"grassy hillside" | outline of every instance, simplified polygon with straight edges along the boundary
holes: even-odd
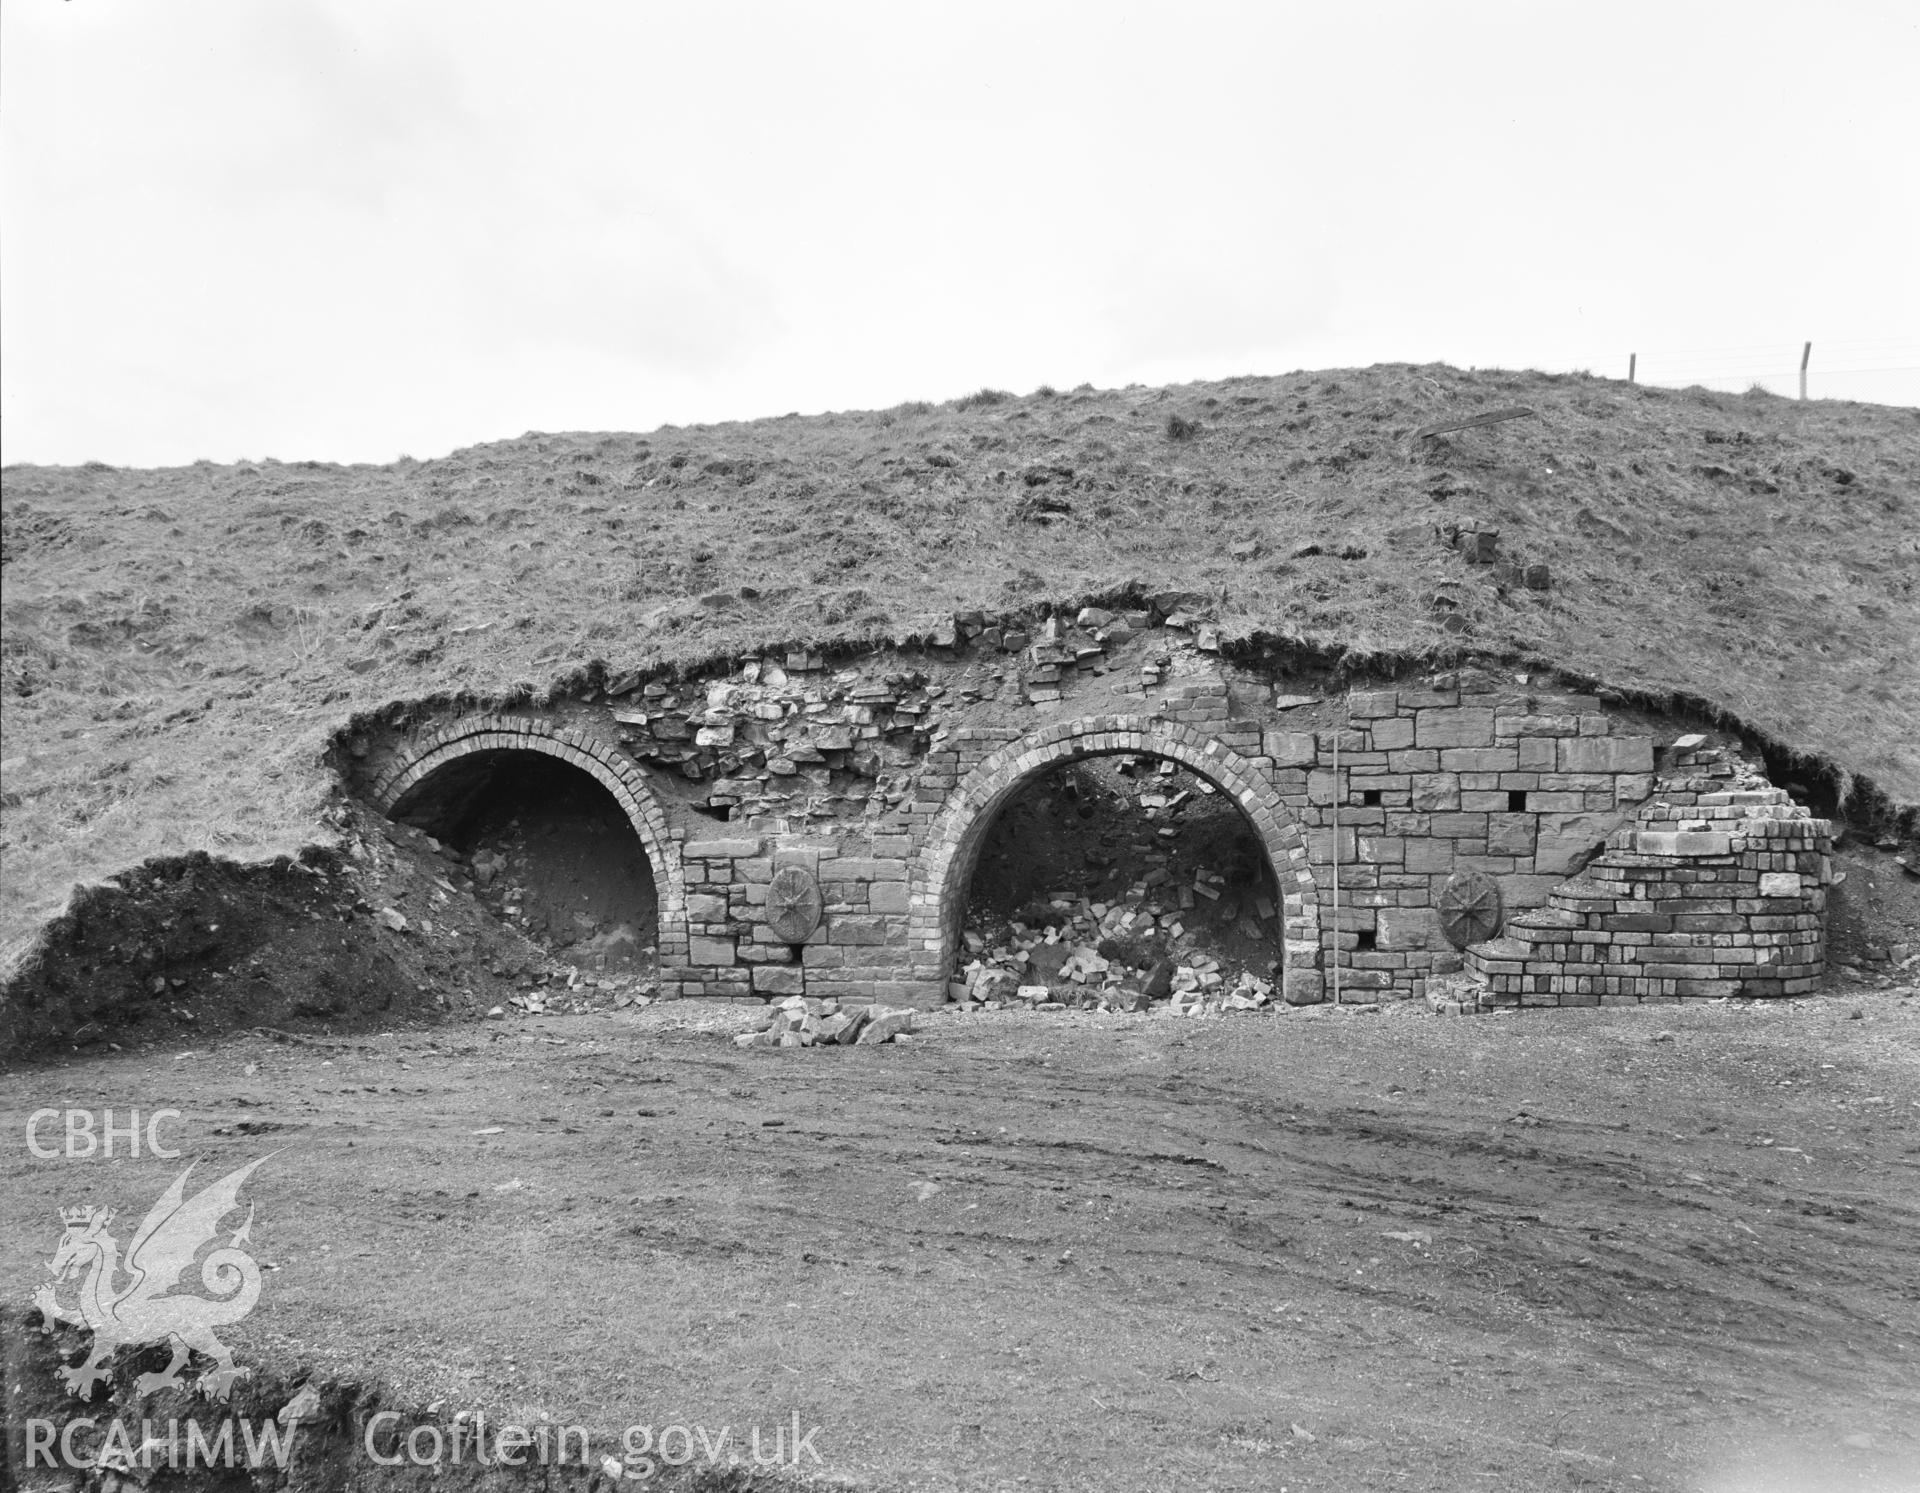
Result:
[[[903,636],[939,610],[1033,608],[1139,583],[1211,593],[1228,636],[1283,636],[1366,660],[1476,649],[1542,657],[1614,684],[1699,696],[1913,806],[1920,787],[1920,411],[1629,386],[1587,377],[1391,366],[1158,389],[991,394],[882,411],[625,434],[538,435],[386,467],[267,461],[158,470],[8,468],[4,474],[3,941],[14,952],[79,879],[104,877],[153,855],[200,849],[250,860],[320,838],[324,742],[354,712],[433,692],[543,690],[595,659],[616,669],[686,663],[773,643]],[[1552,566],[1552,590],[1502,592],[1438,540],[1437,527],[1469,515],[1500,528],[1506,554]],[[1516,404],[1535,415],[1421,441],[1419,426]],[[1437,590],[1456,598],[1466,630],[1448,632],[1431,606]]]

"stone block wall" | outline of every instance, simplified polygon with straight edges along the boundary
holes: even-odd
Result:
[[[905,834],[874,834],[855,838],[815,836],[726,836],[687,841],[682,848],[691,934],[685,966],[662,974],[676,979],[678,995],[777,998],[800,994],[858,1002],[925,1004],[923,988],[915,983],[908,943],[908,881],[912,840]],[[786,866],[800,867],[816,879],[823,899],[820,922],[802,944],[788,945],[769,926],[764,912],[774,874]]]
[[[1517,940],[1558,930],[1524,915],[1566,911],[1552,897],[1619,833],[1666,834],[1634,813],[1653,792],[1657,724],[1545,677],[1482,664],[1356,689],[1253,650],[1227,657],[1198,597],[1168,592],[1130,609],[1026,620],[971,612],[943,619],[918,640],[830,659],[804,649],[779,649],[692,677],[623,675],[549,706],[464,714],[455,706],[403,707],[341,739],[340,760],[351,784],[387,812],[417,814],[458,796],[456,780],[488,752],[543,750],[587,771],[612,792],[644,843],[660,896],[662,993],[763,999],[798,994],[921,1005],[944,999],[976,853],[997,812],[1033,776],[1083,756],[1128,752],[1180,761],[1232,797],[1265,845],[1282,907],[1274,950],[1288,1000],[1413,997],[1463,964],[1442,912],[1461,877],[1491,882]],[[767,924],[768,887],[785,865],[816,877],[823,905],[819,926],[798,946],[781,941]],[[1745,833],[1728,869],[1814,874],[1742,857],[1819,855],[1817,839],[1766,852],[1746,843],[1770,831]],[[1579,973],[1500,968],[1500,979],[1549,980],[1508,994],[1586,996]],[[1697,802],[1729,782],[1705,778],[1690,802],[1671,781],[1662,801],[1705,822],[1738,805]],[[1804,970],[1814,944],[1779,943],[1781,970]],[[1652,878],[1625,877],[1618,898],[1639,899]],[[1817,915],[1811,904],[1791,912],[1697,914],[1756,917]],[[1747,925],[1745,935],[1811,931]],[[1541,949],[1590,941],[1540,939]]]
[[[1539,907],[1571,871],[1590,857],[1653,787],[1654,740],[1619,729],[1596,696],[1526,688],[1513,679],[1476,670],[1438,674],[1420,687],[1354,691],[1347,699],[1346,728],[1313,732],[1275,728],[1266,734],[1276,784],[1306,823],[1323,908],[1337,903],[1326,938],[1345,997],[1407,996],[1423,992],[1427,975],[1459,970],[1461,959],[1445,929],[1440,909],[1453,878],[1476,873],[1494,884],[1506,912]]]

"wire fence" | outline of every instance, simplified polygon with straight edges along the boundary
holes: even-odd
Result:
[[[1667,387],[1750,388],[1757,385],[1779,393],[1799,392],[1803,386],[1808,398],[1832,394],[1842,387],[1898,387],[1894,379],[1920,384],[1920,337],[1887,337],[1792,343],[1773,343],[1656,350],[1648,353],[1612,352],[1602,355],[1567,355],[1544,357],[1530,364],[1544,371],[1581,371]]]

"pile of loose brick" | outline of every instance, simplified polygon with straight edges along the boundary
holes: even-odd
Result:
[[[987,1010],[1019,1005],[1039,1009],[1088,1009],[1143,1011],[1164,1000],[1175,1013],[1198,1014],[1203,1010],[1256,1010],[1275,1001],[1274,983],[1246,971],[1230,975],[1218,959],[1189,947],[1180,959],[1162,959],[1143,971],[1101,952],[1114,940],[1142,936],[1162,927],[1167,938],[1179,940],[1185,932],[1176,911],[1147,900],[1148,886],[1142,881],[1119,903],[1056,899],[1052,905],[1065,921],[1045,929],[1012,922],[1005,942],[992,946],[977,930],[964,934],[966,961],[949,987],[949,996],[964,1007]]]
[[[796,995],[770,1008],[757,1019],[755,1029],[735,1036],[736,1045],[742,1047],[796,1047],[868,1045],[912,1039],[916,1014],[913,1010],[861,1004],[841,1005],[837,1000],[804,998]]]
[[[1832,827],[1699,737],[1682,737],[1651,801],[1608,838],[1606,850],[1577,877],[1553,890],[1547,906],[1510,919],[1504,936],[1467,950],[1467,970],[1483,979],[1493,1005],[1586,1005],[1808,994],[1817,989],[1825,964],[1825,904],[1831,879]]]

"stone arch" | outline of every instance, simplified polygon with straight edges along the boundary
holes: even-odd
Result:
[[[1049,768],[1088,757],[1137,752],[1174,761],[1202,776],[1231,797],[1254,828],[1265,849],[1283,902],[1283,964],[1289,993],[1317,999],[1320,957],[1318,900],[1305,835],[1259,764],[1213,738],[1186,725],[1145,716],[1089,717],[1049,727],[1011,742],[990,754],[964,777],[930,827],[927,842],[912,871],[909,943],[930,979],[947,980],[958,947],[966,892],[987,834],[999,811],[1022,785]]]
[[[688,951],[687,912],[684,874],[667,819],[646,782],[645,771],[612,744],[584,727],[527,717],[486,715],[446,723],[418,738],[372,785],[371,801],[391,818],[437,772],[461,758],[488,752],[533,752],[557,758],[587,773],[611,793],[639,837],[653,875],[658,905],[657,950],[661,971],[684,967]]]

